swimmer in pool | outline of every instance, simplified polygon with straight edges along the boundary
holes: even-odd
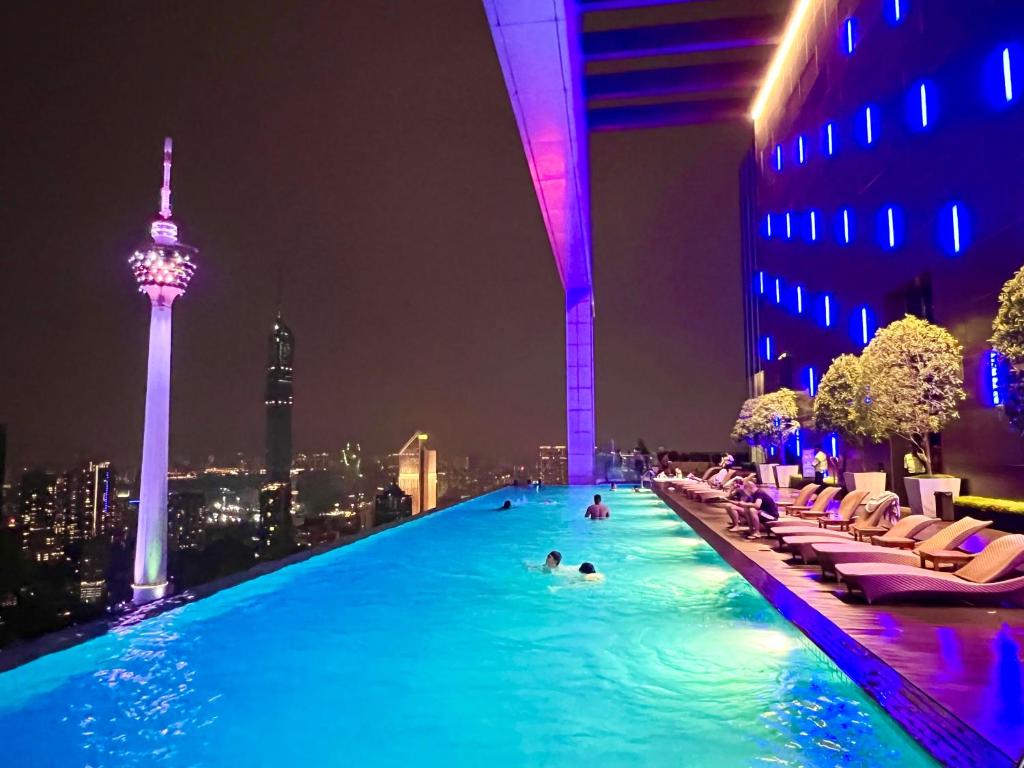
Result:
[[[509,500],[505,500],[501,506],[495,511],[504,511],[512,509],[512,502]]]
[[[579,567],[578,571],[584,580],[589,581],[600,581],[604,579],[603,574],[598,573],[594,565],[589,562],[583,562]]]
[[[542,571],[550,573],[560,573],[568,570],[560,567],[562,559],[561,553],[556,550],[552,550],[546,557],[543,565],[527,564],[526,566],[528,570],[537,571]]]

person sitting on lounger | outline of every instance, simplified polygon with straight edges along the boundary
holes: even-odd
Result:
[[[761,520],[778,519],[779,513],[776,502],[767,492],[760,488],[752,481],[747,481],[748,498],[744,501],[739,502],[740,506],[745,510],[750,529],[747,539],[755,539],[763,537],[761,529]]]
[[[592,519],[605,519],[610,518],[610,511],[607,506],[602,503],[602,497],[598,494],[594,494],[594,503],[588,507],[585,513],[585,518]]]

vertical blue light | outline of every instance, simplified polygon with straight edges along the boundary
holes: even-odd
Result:
[[[869,146],[874,143],[874,130],[872,112],[872,108],[868,106],[864,109],[865,125],[865,134],[866,142]]]
[[[775,292],[775,300],[776,304],[781,304],[781,282],[780,278],[776,277],[774,286]]]
[[[826,152],[829,157],[832,157],[835,153],[835,124],[832,122],[828,122],[825,127],[825,136]]]
[[[938,219],[938,241],[942,250],[951,256],[960,256],[968,247],[971,240],[971,222],[970,211],[961,201],[953,201],[945,205],[941,210]]]
[[[955,254],[959,254],[961,250],[960,219],[959,214],[959,206],[955,203],[951,209],[951,220],[953,240],[953,251]]]
[[[843,26],[843,41],[842,46],[844,51],[847,55],[851,55],[854,51],[855,45],[855,20],[851,17],[846,19]]]
[[[786,240],[791,239],[792,235],[792,230],[791,213],[787,212],[785,215],[786,227]]]
[[[829,296],[825,294],[824,299],[824,317],[825,327],[827,328],[831,327],[832,321],[832,313],[831,300]]]
[[[869,330],[868,311],[866,307],[862,307],[860,313],[861,335],[862,344],[867,345],[869,340]]]
[[[772,232],[772,220],[771,215],[769,212],[766,216],[766,227],[767,237],[771,238],[773,233]]]
[[[807,373],[808,381],[808,391],[811,397],[816,396],[816,387],[815,372],[813,367],[808,367]]]
[[[805,142],[803,136],[799,136],[797,141],[798,157],[798,163],[802,165],[805,163]]]
[[[776,167],[776,171],[781,171],[783,166],[782,149],[781,144],[777,144],[775,149]]]
[[[837,435],[833,433],[830,437],[831,455],[834,458],[838,456],[838,439]]]
[[[890,251],[896,250],[904,245],[906,230],[906,221],[903,209],[898,205],[890,204],[879,209],[876,218],[876,236],[878,244],[885,250]]]
[[[849,245],[852,241],[854,233],[854,224],[852,211],[847,207],[843,207],[837,211],[834,221],[834,231],[837,242],[843,245]]]
[[[799,457],[801,454],[801,432],[802,430],[798,428],[795,434],[795,443],[796,455]]]
[[[906,14],[906,0],[886,0],[885,9],[885,14],[889,23],[894,26],[898,25],[902,23]]]
[[[1011,102],[1014,97],[1013,87],[1010,49],[1008,47],[1003,49],[1001,57],[1002,61],[1003,80],[1004,94],[1006,102]]]
[[[810,223],[810,238],[812,242],[817,241],[817,216],[816,211],[812,210],[809,215]]]
[[[765,292],[765,275],[764,271],[759,271],[758,275],[759,285],[759,292],[762,296]]]
[[[982,356],[982,374],[984,381],[982,388],[982,398],[985,404],[996,407],[1006,404],[1007,387],[1009,380],[1009,371],[1006,361],[994,348]]]
[[[850,244],[850,220],[849,209],[845,209],[842,211],[843,227],[843,240],[844,244]]]
[[[919,90],[920,90],[920,110],[921,128],[928,128],[928,114],[927,91],[927,86],[925,83],[921,83]]]
[[[796,288],[797,310],[798,315],[803,313],[803,300],[802,287],[798,285]]]
[[[772,341],[771,337],[767,335],[763,337],[762,348],[764,356],[765,361],[772,361]]]

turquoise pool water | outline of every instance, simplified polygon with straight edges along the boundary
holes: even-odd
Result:
[[[539,492],[498,492],[320,556],[0,675],[0,763],[12,766],[570,766],[826,766],[935,765],[917,744],[653,495],[622,490],[605,494],[614,515],[607,522],[581,519],[590,490],[554,488]],[[593,561],[606,577],[601,584],[529,571],[553,547],[569,562]],[[506,497],[517,503],[510,512],[494,511]]]

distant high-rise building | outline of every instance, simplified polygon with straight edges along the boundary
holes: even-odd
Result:
[[[278,312],[269,340],[265,401],[266,415],[266,477],[260,491],[260,525],[261,543],[264,549],[268,549],[279,539],[289,536],[291,524],[291,495],[294,336]]]
[[[58,511],[55,531],[64,545],[82,542],[112,533],[115,505],[115,479],[109,462],[88,462],[64,473],[58,481],[57,497]]]
[[[206,498],[204,493],[196,491],[179,491],[169,493],[168,504],[168,546],[171,551],[199,548],[204,526]]]
[[[6,474],[6,456],[7,434],[7,425],[4,423],[0,423],[0,518],[2,518],[4,513],[4,501]]]
[[[135,250],[129,262],[140,291],[148,295],[151,307],[140,497],[137,528],[133,586],[133,601],[140,604],[161,598],[167,593],[167,483],[168,469],[172,305],[175,299],[186,292],[196,268],[195,257],[199,251],[178,241],[178,228],[171,218],[171,180],[172,140],[167,137],[164,144],[163,169],[159,216],[150,226],[150,241]]]
[[[427,434],[417,431],[396,454],[397,462],[398,486],[412,497],[412,514],[416,515],[437,507],[437,451],[426,448]]]
[[[63,558],[63,544],[58,535],[57,529],[61,526],[58,517],[57,490],[57,476],[53,473],[37,470],[24,472],[19,483],[17,509],[18,520],[22,535],[22,548],[28,555],[31,560],[38,562],[50,562]]]
[[[267,480],[271,482],[289,482],[292,465],[292,427],[294,336],[292,332],[285,324],[279,312],[269,338],[265,396],[266,418],[266,466]]]
[[[548,484],[566,484],[568,476],[568,455],[566,446],[559,446],[541,445],[538,450],[538,476],[541,481]]]

